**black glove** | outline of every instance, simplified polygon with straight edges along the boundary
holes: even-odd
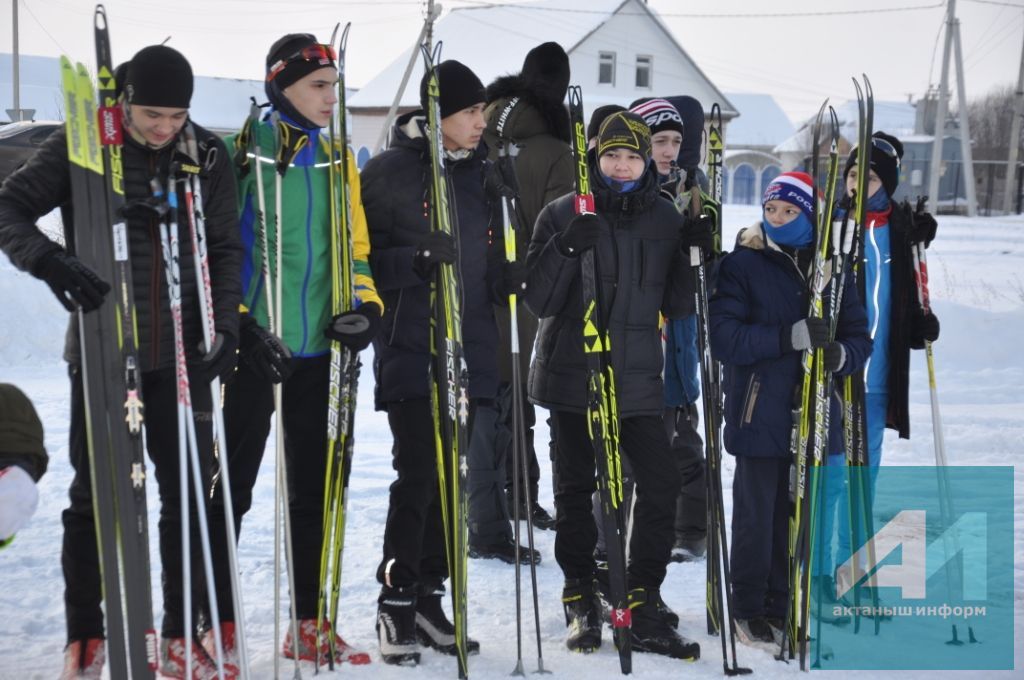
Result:
[[[939,320],[933,313],[917,310],[911,318],[911,346],[916,349],[920,349],[924,348],[926,342],[935,342],[939,336],[940,328]]]
[[[601,219],[594,213],[582,213],[574,216],[559,237],[559,245],[564,253],[571,256],[577,256],[586,250],[595,246],[601,236]]]
[[[238,339],[231,334],[218,331],[213,338],[212,346],[202,359],[199,369],[202,379],[206,382],[210,382],[219,377],[222,383],[228,382],[233,376],[237,364],[239,343]]]
[[[416,251],[413,260],[413,267],[417,274],[425,280],[429,278],[438,264],[443,263],[455,263],[457,254],[455,238],[449,234],[439,231],[431,231],[416,247]]]
[[[800,351],[825,347],[828,343],[828,324],[825,319],[814,317],[810,317],[797,322],[789,327],[783,327],[780,337],[780,344],[784,352],[793,351]]]
[[[682,248],[688,254],[691,247],[698,247],[703,253],[706,260],[711,258],[714,248],[714,239],[715,219],[709,215],[703,214],[687,219],[681,233]]]
[[[832,372],[836,372],[840,370],[845,362],[846,355],[844,346],[839,341],[833,341],[826,346],[823,351],[824,357],[824,366],[827,371]]]
[[[519,190],[512,158],[509,156],[497,158],[498,160],[489,164],[485,177],[485,189],[488,195],[494,197],[504,197],[512,199],[517,198],[519,194]]]
[[[498,297],[501,302],[508,303],[508,296],[514,294],[518,296],[525,294],[527,287],[528,269],[524,263],[517,261],[510,262],[506,261],[502,265],[500,288]]]
[[[358,352],[367,347],[377,334],[381,324],[381,307],[375,303],[370,302],[361,304],[358,308],[341,313],[333,317],[324,332],[326,337],[339,342],[354,352]]]
[[[937,222],[931,214],[922,210],[912,213],[911,224],[908,234],[909,241],[913,244],[922,243],[927,247],[935,237],[937,230]]]
[[[242,314],[240,325],[240,359],[253,371],[272,383],[281,383],[293,373],[290,362],[292,356],[290,351],[277,336],[260,326],[250,314]]]
[[[76,305],[87,313],[99,307],[105,296],[111,290],[110,286],[74,256],[63,250],[55,250],[41,258],[35,269],[35,275],[47,283],[57,298],[68,311],[74,311]]]

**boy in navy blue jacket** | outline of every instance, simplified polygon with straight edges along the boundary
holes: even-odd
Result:
[[[797,172],[780,175],[765,191],[763,221],[739,233],[736,249],[721,261],[715,294],[710,303],[711,352],[725,365],[725,447],[737,459],[733,488],[732,547],[731,562],[734,610],[741,642],[770,649],[778,645],[789,596],[787,556],[792,409],[800,387],[802,350],[823,347],[826,368],[839,376],[861,369],[872,350],[865,313],[849,277],[844,289],[834,340],[828,341],[828,308],[824,319],[808,318],[809,300],[808,283],[815,249],[812,210],[814,194],[811,177]],[[839,401],[833,393],[829,453],[841,452]],[[830,280],[824,291],[826,306],[832,284]]]

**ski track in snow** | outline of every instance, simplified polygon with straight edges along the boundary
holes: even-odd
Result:
[[[942,323],[942,336],[935,346],[937,376],[950,463],[961,465],[1015,465],[1014,526],[1024,526],[1024,466],[1018,465],[1024,433],[1024,358],[1018,344],[1024,330],[1024,217],[967,219],[942,217],[936,242],[928,252],[933,303]],[[39,485],[40,510],[9,548],[0,552],[0,680],[52,678],[58,675],[65,641],[60,556],[62,531],[60,519],[72,473],[67,462],[68,385],[61,353],[66,316],[45,285],[14,268],[4,256],[0,261],[0,380],[17,384],[31,396],[44,423],[51,466]],[[355,459],[351,482],[339,629],[349,642],[374,654],[373,665],[341,668],[336,674],[383,679],[456,677],[454,660],[425,649],[419,669],[394,668],[380,662],[373,625],[378,587],[375,577],[393,469],[390,463],[390,433],[385,415],[373,411],[371,357],[367,351],[359,392]],[[273,552],[274,439],[271,433],[251,512],[245,517],[239,552],[253,678],[273,678],[274,627]],[[469,660],[473,678],[506,678],[516,663],[513,567],[493,561],[470,560],[470,634],[481,641],[483,653]],[[662,596],[682,616],[681,632],[701,642],[702,660],[693,664],[635,653],[634,672],[638,678],[721,677],[721,641],[704,634],[704,564],[670,565]],[[571,654],[564,648],[564,627],[560,601],[562,578],[553,555],[554,533],[539,531],[534,533],[544,561],[538,569],[540,628],[545,666],[561,679],[617,676],[619,663],[606,630],[603,649],[589,656]],[[886,432],[885,464],[926,465],[933,462],[929,397],[923,352],[913,354],[911,388],[912,441],[902,441]],[[1024,533],[1014,532],[1015,650],[1024,649]],[[799,667],[775,662],[768,654],[739,645],[740,664],[753,667],[757,678],[796,677]],[[528,571],[524,570],[524,622],[523,655],[528,673],[537,667]],[[737,231],[759,219],[758,207],[727,206],[725,243],[733,243]],[[552,510],[546,428],[541,417],[536,438],[542,464],[541,503]],[[967,673],[919,671],[845,673],[840,676],[920,678],[968,677]],[[160,621],[159,562],[155,539],[150,543],[157,625]],[[727,513],[731,513],[731,481],[735,462],[728,454],[723,461]],[[155,536],[158,502],[151,475],[148,498],[151,536]],[[969,677],[1022,677],[1020,670]],[[948,634],[945,626],[936,631],[937,652]],[[292,675],[291,662],[281,659],[283,675]],[[60,223],[52,215],[44,223],[51,230]],[[312,664],[303,664],[303,675],[312,676]]]

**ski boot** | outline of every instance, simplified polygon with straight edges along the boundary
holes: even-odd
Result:
[[[600,648],[602,641],[602,621],[601,608],[593,580],[567,579],[563,589],[562,600],[568,632],[566,645],[571,651],[590,653]]]
[[[64,651],[64,668],[58,680],[100,680],[105,660],[105,640],[101,638],[91,638],[84,640],[76,640],[69,642]]]
[[[455,626],[447,619],[441,601],[446,589],[440,584],[433,587],[420,586],[417,597],[415,622],[416,636],[420,644],[432,648],[441,653],[452,656],[457,655],[455,632]],[[467,655],[479,654],[480,649],[479,641],[467,638]]]
[[[659,611],[658,606],[660,595],[656,589],[635,588],[630,591],[628,599],[632,617],[632,647],[634,651],[653,653],[680,659],[695,661],[700,658],[700,647],[698,643],[684,638],[666,622],[664,613]]]
[[[394,665],[413,666],[418,665],[420,658],[417,643],[416,609],[417,599],[414,587],[393,587],[383,586],[378,601],[378,609],[376,623],[381,655],[385,663]]]
[[[315,619],[300,619],[298,623],[299,641],[298,652],[300,660],[317,662],[321,665],[327,665],[330,652],[330,635],[334,635],[335,656],[334,661],[338,663],[346,662],[356,665],[362,665],[370,663],[371,659],[368,653],[356,650],[349,645],[340,635],[332,632],[330,621],[325,619],[322,624],[320,633],[321,637],[319,647],[316,642],[317,636]],[[294,646],[292,638],[291,626],[289,625],[283,645],[282,656],[289,658],[294,658]]]

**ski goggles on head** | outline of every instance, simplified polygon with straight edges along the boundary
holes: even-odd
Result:
[[[872,137],[872,145],[873,149],[877,149],[889,157],[895,159],[899,162],[899,155],[895,147],[891,143],[884,139],[876,137]],[[850,153],[856,154],[858,150],[859,146],[854,146]]]
[[[337,61],[337,55],[333,46],[324,44],[317,44],[307,46],[288,56],[277,61],[271,68],[266,79],[268,82],[274,79],[278,75],[290,64],[299,61],[318,62],[325,66]]]

